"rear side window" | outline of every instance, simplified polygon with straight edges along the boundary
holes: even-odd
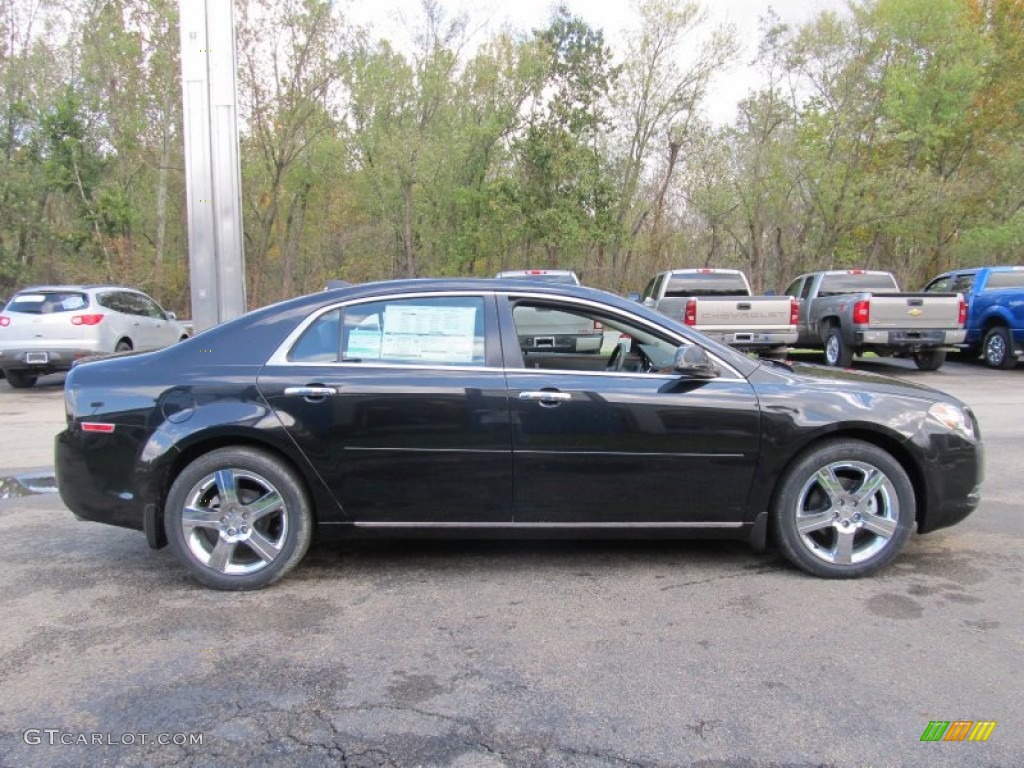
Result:
[[[1017,288],[1024,287],[1024,270],[1020,271],[1016,271],[996,272],[990,273],[985,290],[995,290],[1007,288]]]
[[[17,312],[27,314],[45,314],[74,311],[82,309],[88,306],[88,299],[86,294],[78,292],[53,291],[55,292],[27,292],[16,295],[6,307],[6,311]]]
[[[377,362],[451,366],[483,366],[485,362],[484,300],[480,297],[439,297],[433,298],[400,299],[370,302],[346,307],[344,314],[342,348],[344,362],[372,363]]]
[[[340,310],[334,310],[320,316],[309,326],[290,351],[288,359],[295,362],[337,362],[340,345]]]

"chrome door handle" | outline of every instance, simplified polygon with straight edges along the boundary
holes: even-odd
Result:
[[[302,386],[298,387],[287,387],[284,391],[284,396],[295,396],[307,398],[322,398],[335,395],[337,394],[337,389],[333,387],[321,386]]]
[[[552,404],[571,401],[572,395],[569,393],[554,391],[545,391],[521,391],[518,396],[520,400],[531,401],[535,401]]]

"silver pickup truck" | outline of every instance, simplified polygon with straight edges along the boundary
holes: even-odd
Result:
[[[836,270],[810,273],[797,277],[785,291],[796,297],[799,307],[799,346],[824,350],[826,363],[833,366],[849,367],[854,355],[869,351],[884,357],[912,357],[920,370],[937,370],[944,363],[947,349],[964,341],[965,335],[966,304],[961,293],[900,293],[895,277],[889,272],[862,270]]]
[[[797,306],[791,296],[752,296],[749,283],[745,275],[738,270],[704,268],[671,270],[660,273],[649,282],[641,298],[645,305],[682,322],[720,342],[745,350],[781,352],[797,341]]]

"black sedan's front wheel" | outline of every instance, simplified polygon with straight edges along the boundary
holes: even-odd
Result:
[[[793,564],[814,575],[831,578],[855,578],[873,573],[891,562],[909,537],[915,519],[916,507],[913,487],[903,467],[890,454],[874,445],[853,439],[839,439],[825,442],[809,450],[783,473],[775,498],[772,512],[777,541],[783,553]]]
[[[311,506],[301,481],[289,466],[271,454],[247,446],[212,451],[189,464],[172,484],[165,507],[164,523],[169,545],[179,560],[200,582],[216,589],[231,590],[257,589],[275,582],[297,565],[308,549],[312,534]]]

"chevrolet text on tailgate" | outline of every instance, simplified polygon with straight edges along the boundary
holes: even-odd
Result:
[[[674,270],[659,273],[647,284],[642,299],[644,304],[697,330],[720,342],[743,350],[765,350],[780,352],[797,341],[797,304],[790,296],[752,296],[747,277],[739,270],[702,268]]]
[[[920,370],[937,370],[944,363],[947,350],[963,342],[965,335],[966,304],[962,295],[955,293],[900,293],[895,277],[889,272],[862,270],[810,272],[795,279],[785,292],[797,297],[799,309],[799,346],[824,349],[826,363],[832,366],[849,367],[854,355],[870,351],[884,357],[912,357]]]

